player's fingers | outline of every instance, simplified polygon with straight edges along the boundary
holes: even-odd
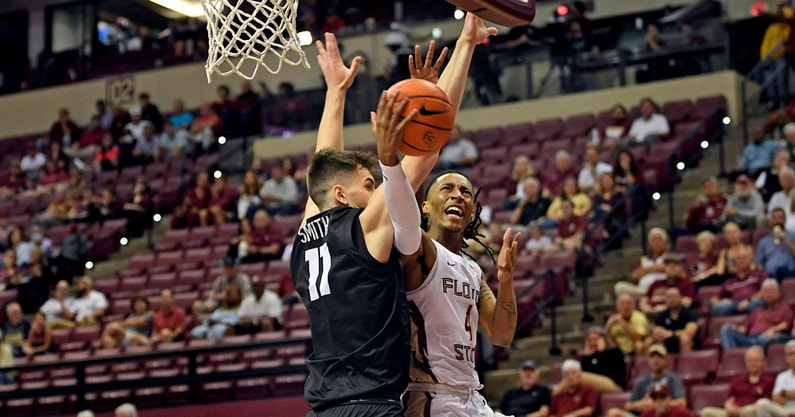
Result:
[[[353,78],[355,78],[361,64],[362,58],[358,56],[356,56],[352,61],[350,67],[350,72],[347,78],[346,77],[346,81],[350,81]]]
[[[318,48],[318,54],[320,55],[324,55],[326,52],[324,45],[323,45],[322,41],[318,40],[317,39],[315,43],[317,50]]]
[[[410,73],[414,74],[417,70],[415,64],[415,60],[414,55],[409,55],[408,60],[408,64]]]
[[[511,232],[512,232],[511,228],[507,228],[503,236],[503,247],[510,247],[511,241]]]
[[[396,128],[395,132],[399,134],[403,131],[406,125],[414,118],[418,111],[417,109],[413,109],[398,125]]]
[[[404,109],[407,104],[408,100],[402,99],[397,103],[397,107],[391,107],[393,110],[389,123],[389,129],[393,131],[393,132],[397,130],[397,126],[399,125],[401,115]]]
[[[422,66],[421,48],[420,45],[415,45],[414,56],[414,64],[419,66],[420,67]],[[415,68],[415,69],[419,69],[420,68]]]
[[[327,32],[325,35],[326,45],[326,50],[330,53],[339,53],[338,45],[337,44],[335,35],[332,33]]]
[[[429,44],[429,46],[424,64],[425,67],[427,68],[431,67],[433,60],[435,45],[435,41],[431,40]]]
[[[489,36],[494,36],[498,34],[499,32],[497,28],[493,27],[488,27],[487,30]]]
[[[383,90],[380,98],[379,101],[376,112],[378,116],[383,116],[383,115],[387,101],[387,91]]]
[[[438,72],[441,68],[441,67],[446,60],[449,51],[447,47],[444,47],[434,66],[434,67]]]

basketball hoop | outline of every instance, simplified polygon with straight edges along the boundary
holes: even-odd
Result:
[[[259,67],[263,67],[272,74],[278,73],[284,63],[293,66],[303,65],[306,69],[310,67],[300,43],[296,28],[298,0],[201,0],[207,20],[207,28],[209,39],[209,52],[205,67],[209,84],[214,73],[222,77],[226,77],[235,74],[249,80],[254,78]]]

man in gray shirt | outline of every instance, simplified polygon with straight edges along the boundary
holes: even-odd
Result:
[[[649,395],[651,388],[658,384],[667,384],[671,397],[671,407],[687,408],[686,392],[680,377],[674,373],[668,372],[666,368],[668,352],[663,344],[654,344],[648,348],[648,362],[651,373],[637,378],[634,382],[629,399],[623,409],[613,408],[607,412],[606,417],[635,417],[646,411],[654,409],[654,402]]]
[[[736,180],[733,193],[728,198],[727,204],[723,214],[725,221],[735,222],[742,228],[754,227],[759,224],[764,220],[765,212],[765,204],[759,192],[753,188],[751,179],[745,175],[740,175]]]

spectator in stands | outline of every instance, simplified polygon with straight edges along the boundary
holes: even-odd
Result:
[[[760,292],[763,305],[752,310],[750,315],[742,325],[728,324],[723,325],[720,330],[721,344],[724,349],[756,345],[768,346],[769,344],[785,342],[791,338],[789,333],[793,319],[793,312],[789,305],[782,300],[778,282],[774,279],[766,279],[763,283]]]
[[[152,334],[153,326],[153,315],[150,309],[150,304],[148,298],[139,294],[134,294],[130,300],[130,307],[131,311],[123,321],[112,322],[107,324],[104,329],[100,339],[100,346],[104,349],[110,349],[119,347],[136,346],[144,346],[149,345]]]
[[[589,195],[597,195],[600,191],[600,186],[599,181],[602,176],[606,174],[612,174],[614,168],[609,164],[600,160],[598,145],[594,144],[589,144],[586,149],[585,156],[585,160],[578,176],[577,185],[580,191]]]
[[[576,178],[578,174],[578,170],[573,165],[571,155],[565,150],[560,150],[555,153],[553,167],[544,172],[543,181],[543,195],[548,196],[554,196],[560,194],[563,183],[568,178]]]
[[[48,160],[45,164],[39,177],[39,186],[45,187],[65,182],[68,180],[68,175],[66,171],[59,167],[56,161],[52,160]]]
[[[787,150],[783,149],[775,153],[773,164],[770,168],[762,171],[756,179],[755,185],[765,202],[769,202],[774,194],[782,190],[782,186],[780,180],[780,175],[783,169],[790,169],[791,165],[790,153]],[[793,127],[795,130],[795,123]]]
[[[623,409],[613,408],[607,411],[606,417],[628,417],[632,415],[639,415],[655,408],[650,396],[654,386],[661,384],[666,385],[672,398],[670,405],[683,408],[687,407],[686,391],[681,379],[677,374],[666,370],[668,352],[663,344],[653,344],[648,349],[648,363],[650,370],[649,374],[637,377],[634,381],[630,396]]]
[[[30,357],[41,354],[52,353],[55,351],[52,340],[52,334],[47,324],[44,313],[39,311],[34,314],[33,322],[23,349],[25,356]]]
[[[657,384],[652,387],[649,396],[653,404],[653,409],[643,412],[639,417],[691,417],[692,413],[688,410],[684,408],[671,405],[671,395],[668,386],[664,384]]]
[[[785,346],[785,360],[790,369],[784,370],[777,375],[773,389],[771,399],[764,398],[760,399],[756,402],[756,416],[761,417],[785,417],[795,412],[795,340],[789,340]]]
[[[144,130],[146,126],[153,126],[153,122],[142,119],[142,112],[140,107],[133,107],[130,111],[130,121],[124,128],[125,134],[121,137],[119,142],[120,164],[123,166],[128,166],[132,164],[133,152],[139,140],[143,140],[144,134]]]
[[[251,222],[248,218],[244,217],[239,221],[239,235],[235,236],[230,239],[227,256],[238,260],[238,262],[242,262],[242,258],[246,256],[248,252],[248,245],[251,245],[253,228]]]
[[[235,213],[237,197],[235,191],[227,186],[227,182],[225,177],[222,176],[214,180],[211,190],[211,197],[208,209],[200,212],[200,216],[210,216],[204,221],[214,224],[226,224],[229,220],[229,213]]]
[[[193,122],[190,128],[191,135],[194,145],[195,152],[208,152],[216,143],[216,139],[222,128],[222,120],[209,103],[200,105],[199,116]]]
[[[790,161],[795,157],[795,123],[791,122],[785,125],[782,129],[783,134],[785,142],[782,151],[786,151]],[[795,110],[795,105],[791,102],[786,112],[790,113],[790,110]]]
[[[72,306],[74,299],[69,293],[70,290],[68,282],[62,280],[57,282],[50,298],[40,307],[39,311],[44,313],[46,321],[51,328],[58,328],[71,327],[68,317],[71,317]]]
[[[202,339],[222,339],[226,336],[233,335],[235,326],[239,324],[240,318],[239,311],[242,297],[240,288],[233,284],[226,287],[220,304],[212,313],[209,318],[205,319],[202,323],[191,330],[191,334],[193,338]]]
[[[696,291],[692,282],[687,276],[687,274],[682,265],[684,258],[681,254],[669,253],[664,256],[665,273],[666,279],[655,281],[649,288],[644,296],[640,300],[639,307],[642,312],[650,316],[654,316],[667,309],[666,300],[667,287],[675,287],[679,288],[681,296],[681,305],[686,308],[691,308],[696,297]]]
[[[16,302],[11,302],[5,306],[6,316],[6,320],[3,328],[4,340],[11,348],[14,357],[25,357],[24,346],[28,338],[31,327],[30,322],[24,318],[21,306]]]
[[[716,233],[725,208],[727,203],[727,199],[720,190],[717,178],[713,177],[708,177],[702,181],[702,193],[688,210],[685,216],[685,228],[677,227],[672,228],[671,233],[674,244],[679,236],[696,234],[704,230],[708,230]]]
[[[707,231],[703,231],[696,236],[696,241],[698,252],[697,257],[689,257],[686,261],[686,270],[692,275],[691,279],[696,286],[721,285],[723,278],[716,275],[716,267],[718,259],[718,254],[716,251],[716,236],[711,232]]]
[[[266,287],[266,282],[258,276],[253,276],[251,285],[252,293],[244,297],[239,309],[240,320],[239,324],[235,327],[235,334],[255,334],[261,332],[269,332],[281,329],[283,320],[282,313],[282,303],[280,298],[277,294]]]
[[[30,263],[30,256],[35,246],[29,241],[25,239],[24,232],[22,228],[18,226],[14,226],[9,233],[7,248],[14,251],[16,258],[16,265],[21,266]]]
[[[524,196],[520,199],[518,204],[511,214],[511,224],[527,225],[532,222],[541,222],[546,219],[546,214],[552,201],[542,195],[540,182],[535,177],[530,177],[523,182]]]
[[[699,342],[697,338],[698,328],[698,315],[694,310],[684,307],[681,302],[681,293],[678,287],[668,287],[665,291],[666,303],[667,309],[657,314],[654,320],[651,335],[646,341],[646,346],[658,343],[664,344],[667,350],[673,353],[688,352],[698,348]]]
[[[177,228],[186,227],[190,228],[198,225],[207,226],[207,224],[201,224],[199,211],[208,209],[210,203],[211,195],[209,174],[206,172],[201,172],[196,176],[195,186],[189,189],[181,207],[178,208],[172,219],[172,228]]]
[[[41,213],[32,220],[33,224],[39,225],[43,227],[49,227],[57,225],[67,221],[74,207],[73,201],[69,197],[67,188],[63,186],[57,186],[53,198],[48,205],[44,212]]]
[[[562,204],[563,201],[568,201],[572,203],[575,216],[586,218],[590,212],[592,207],[592,203],[591,199],[588,195],[577,188],[576,180],[572,177],[567,177],[563,182],[559,193],[552,201],[547,212],[547,218],[553,220],[558,221],[563,217]]]
[[[610,151],[614,150],[620,143],[623,138],[627,136],[630,127],[630,123],[628,120],[628,113],[625,107],[620,104],[615,104],[611,110],[610,115],[610,121],[602,127],[599,133],[602,140],[601,145],[602,149]]]
[[[186,154],[188,150],[188,145],[187,134],[184,132],[178,132],[171,123],[167,121],[164,125],[164,129],[159,138],[160,151],[163,159],[169,161],[182,159]]]
[[[243,299],[251,293],[251,286],[250,277],[246,274],[238,270],[235,258],[226,257],[223,261],[223,273],[214,280],[211,291],[210,296],[207,300],[198,300],[194,303],[193,308],[194,312],[198,314],[204,314],[212,311],[222,304],[227,294],[227,288],[231,286],[235,286]],[[242,300],[237,301],[239,304]]]
[[[50,143],[59,143],[66,147],[67,147],[79,140],[79,128],[75,122],[70,119],[70,115],[68,110],[64,108],[59,109],[58,118],[51,126],[48,137]]]
[[[529,254],[538,256],[546,252],[557,251],[557,246],[553,245],[552,239],[549,235],[544,234],[540,226],[537,222],[533,221],[527,225],[527,231],[529,238],[526,243],[525,250]]]
[[[775,380],[771,375],[765,372],[765,356],[764,349],[759,346],[751,346],[745,352],[745,366],[748,373],[732,378],[726,400],[723,408],[711,407],[704,407],[699,414],[703,417],[756,417],[756,404],[758,400],[771,398]]]
[[[627,224],[627,214],[625,198],[623,192],[617,188],[612,173],[603,173],[598,179],[598,187],[596,193],[592,199],[594,214],[592,221],[603,225],[609,236],[624,237],[628,236],[628,230],[619,236],[619,230]],[[620,239],[615,244],[620,244]]]
[[[150,97],[148,93],[144,92],[138,95],[138,101],[141,119],[151,122],[155,127],[156,131],[162,130],[164,121],[163,117],[157,106],[151,103]]]
[[[294,85],[289,82],[283,82],[278,85],[278,91],[276,96],[273,95],[265,84],[262,84],[264,91],[264,101],[269,104],[267,114],[263,116],[266,118],[265,124],[279,127],[295,129],[301,129],[306,119],[306,103],[301,97],[297,96]]]
[[[131,122],[131,116],[132,110],[128,111],[124,108],[118,105],[113,107],[114,118],[113,122],[110,128],[110,133],[114,140],[118,140],[122,138],[127,132],[126,126]]]
[[[780,168],[779,174],[779,178],[782,189],[772,195],[768,204],[768,214],[769,216],[774,208],[782,208],[785,212],[787,220],[785,229],[791,232],[795,232],[795,214],[792,209],[792,202],[795,198],[795,172],[790,167]]]
[[[122,217],[122,209],[117,200],[114,186],[108,185],[103,188],[99,197],[90,202],[87,207],[87,215],[86,220],[90,222],[103,222],[110,219],[114,219]]]
[[[652,205],[647,201],[649,197],[638,165],[633,154],[628,149],[623,149],[618,152],[613,171],[614,177],[617,187],[630,197],[631,207],[631,215],[646,218],[648,208]]]
[[[91,118],[95,117],[99,118],[100,122],[100,127],[104,130],[109,130],[113,124],[113,120],[115,116],[112,108],[107,106],[104,100],[99,99],[95,102],[95,106],[97,113]]]
[[[584,384],[593,387],[598,394],[622,392],[626,384],[626,376],[627,372],[623,353],[618,347],[608,347],[605,331],[602,327],[591,327],[586,331],[584,345],[580,363],[582,370],[582,379]]]
[[[0,332],[0,369],[14,366],[14,358],[11,347],[5,340],[2,329]],[[0,372],[0,385],[13,384],[15,383],[14,378],[14,372]]]
[[[117,169],[119,163],[120,151],[119,146],[113,143],[113,138],[109,135],[105,135],[102,139],[102,141],[96,152],[94,162],[94,169],[98,171],[112,171]]]
[[[235,107],[238,113],[238,121],[236,125],[239,129],[233,133],[236,135],[247,135],[260,133],[262,128],[259,116],[259,102],[260,96],[253,91],[249,81],[242,81],[240,87],[240,93],[235,100]]]
[[[124,403],[116,408],[114,411],[114,417],[138,417],[137,408],[133,404],[129,403]]]
[[[292,177],[285,175],[282,165],[275,165],[270,168],[270,178],[265,181],[260,192],[260,197],[263,205],[270,215],[287,215],[296,214],[298,209],[297,203],[298,199],[298,188],[296,182]]]
[[[173,104],[172,113],[168,120],[174,127],[178,131],[183,130],[187,131],[191,126],[194,120],[193,115],[189,112],[185,110],[184,103],[181,99],[176,99]]]
[[[740,170],[737,172],[742,172],[755,178],[765,169],[771,166],[773,161],[774,155],[779,148],[774,140],[769,140],[766,134],[764,127],[761,126],[754,129],[752,136],[753,141],[744,147],[739,164]]]
[[[138,138],[132,150],[133,164],[141,164],[145,165],[153,162],[157,162],[161,160],[161,152],[160,148],[159,135],[155,132],[154,127],[151,123],[145,122],[144,121],[143,136]]]
[[[736,272],[735,259],[738,252],[746,246],[742,240],[742,232],[737,224],[730,222],[724,225],[722,230],[724,239],[727,247],[720,250],[714,272],[721,280],[717,284],[722,284],[728,277]]]
[[[34,249],[31,255],[31,263],[27,266],[26,277],[16,285],[7,285],[7,289],[16,288],[18,292],[17,301],[23,306],[23,311],[27,314],[31,314],[38,310],[42,304],[46,301],[48,292],[55,283],[53,274],[48,264],[48,260],[41,249]]]
[[[69,172],[71,162],[69,158],[63,151],[63,145],[58,142],[50,143],[49,148],[48,161],[54,161],[59,169],[65,171]]]
[[[35,182],[37,182],[40,174],[41,168],[43,168],[47,161],[47,157],[40,151],[37,148],[33,147],[28,149],[25,155],[20,159],[20,168],[27,176]]]
[[[74,277],[82,275],[84,271],[85,259],[89,252],[90,244],[86,236],[78,228],[76,223],[69,223],[66,228],[66,235],[62,238],[59,254],[54,263],[57,268],[56,279],[60,280],[64,280],[71,283]]]
[[[570,200],[563,200],[561,204],[562,215],[557,221],[558,235],[552,240],[558,250],[567,251],[575,251],[579,249],[583,243],[584,236],[587,230],[587,221],[584,217],[575,215],[573,205]]]
[[[106,296],[100,292],[93,289],[93,280],[87,276],[82,276],[77,283],[77,287],[76,296],[72,304],[72,315],[69,319],[73,321],[77,326],[88,326],[98,324],[103,316],[104,316],[108,306],[108,302]]]
[[[0,198],[5,199],[9,197],[17,195],[25,190],[28,186],[29,181],[25,174],[21,168],[19,162],[15,161],[11,161],[8,175],[4,184],[0,185]],[[1,236],[0,240],[5,240]],[[32,181],[30,181],[30,185],[32,185]]]
[[[563,376],[561,383],[557,386],[553,395],[549,415],[552,417],[587,417],[591,416],[595,413],[597,405],[597,394],[593,387],[583,383],[580,363],[572,359],[568,359],[562,363],[561,369]]]
[[[763,267],[769,277],[773,277],[779,280],[795,275],[795,234],[784,229],[786,222],[786,215],[785,210],[779,207],[773,209],[770,219],[768,223],[773,230],[761,239],[756,246],[756,254],[754,263]]]
[[[255,212],[253,220],[253,228],[251,234],[251,240],[247,247],[247,254],[241,258],[243,263],[264,262],[280,259],[284,248],[284,233],[277,223],[272,221],[271,216],[264,210],[259,210]]]
[[[643,98],[640,103],[641,117],[633,121],[627,137],[623,145],[630,146],[644,145],[648,147],[666,139],[670,133],[670,127],[667,118],[660,112],[659,107],[651,98]]]
[[[618,347],[625,355],[639,355],[644,353],[644,342],[649,332],[649,324],[648,319],[645,315],[635,308],[635,302],[631,295],[627,294],[621,294],[617,296],[616,305],[616,313],[610,316],[605,325],[605,330],[611,345]]]
[[[767,277],[766,273],[753,264],[753,252],[750,247],[744,246],[737,251],[735,258],[735,265],[736,271],[723,283],[719,292],[710,301],[710,312],[712,316],[725,316],[750,313],[756,308],[763,305],[764,301],[760,296],[760,287]]]
[[[71,157],[82,158],[86,158],[95,154],[104,136],[110,132],[102,127],[100,116],[92,116],[90,123],[86,129],[82,133],[78,141],[73,142],[72,144],[64,149],[64,153]]]
[[[458,169],[472,166],[477,162],[479,155],[478,150],[474,143],[469,139],[463,136],[460,126],[455,125],[451,132],[447,144],[442,148],[438,159],[437,170],[447,170]]]
[[[729,195],[726,206],[723,213],[725,221],[730,221],[735,223],[744,229],[755,229],[757,224],[763,224],[765,216],[765,204],[760,194],[756,191],[750,178],[745,175],[739,175],[736,180],[733,194]]]
[[[535,177],[535,171],[528,157],[524,155],[517,155],[514,160],[511,178],[512,182],[516,185],[516,190],[514,195],[510,196],[503,206],[503,209],[508,210],[512,210],[516,208],[521,200],[525,197],[524,183],[527,179]]]
[[[259,195],[260,190],[263,185],[254,170],[247,170],[244,175],[243,182],[239,188],[237,206],[237,218],[241,220],[248,217],[250,208],[259,206],[261,202]]]
[[[127,220],[127,228],[128,234],[132,237],[138,237],[142,235],[144,230],[148,229],[151,225],[152,213],[152,192],[149,186],[147,177],[142,175],[136,178],[133,188],[132,200],[122,205],[123,215]]]
[[[173,290],[169,288],[161,289],[161,308],[154,313],[152,323],[152,333],[150,341],[154,344],[162,342],[182,341],[187,325],[185,310],[176,305]]]
[[[552,399],[550,389],[538,383],[539,378],[538,365],[535,361],[527,360],[520,365],[519,376],[520,384],[518,388],[509,389],[505,391],[499,403],[499,411],[505,415],[509,415],[531,417],[543,417],[548,416]]]
[[[653,228],[649,231],[648,238],[649,254],[641,257],[639,263],[633,270],[631,276],[633,283],[623,282],[617,283],[614,288],[616,295],[626,293],[635,296],[641,296],[647,292],[649,287],[656,281],[665,279],[665,271],[664,258],[668,249],[668,236],[664,229],[658,228]]]

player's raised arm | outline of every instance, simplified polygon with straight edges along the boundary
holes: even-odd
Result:
[[[316,41],[318,52],[318,62],[324,77],[327,87],[323,111],[318,131],[318,136],[315,151],[329,148],[344,149],[343,135],[344,110],[347,91],[353,83],[361,61],[360,57],[355,57],[352,62],[350,68],[343,62],[335,36],[330,33],[325,33],[325,45],[320,40]],[[308,199],[302,223],[308,218],[319,212],[317,206],[312,200]]]
[[[497,261],[499,287],[496,299],[487,284],[482,280],[480,298],[478,308],[480,314],[479,325],[484,332],[495,345],[502,346],[507,346],[512,343],[517,325],[517,303],[513,283],[513,276],[519,249],[520,234],[518,233],[512,237],[512,232],[509,227],[504,233],[502,246]]]

